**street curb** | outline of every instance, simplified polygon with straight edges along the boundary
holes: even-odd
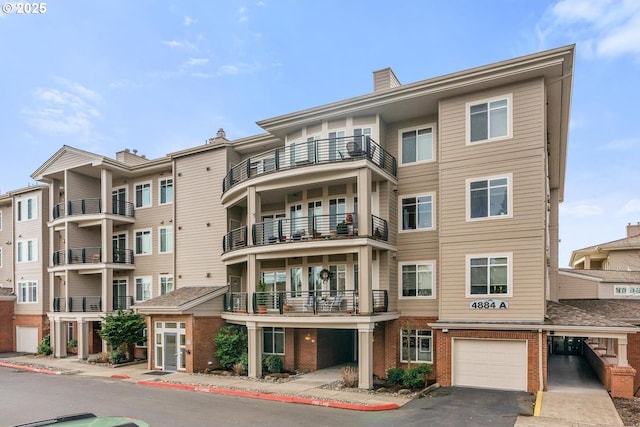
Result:
[[[60,375],[63,373],[60,371],[56,371],[48,369],[42,368],[38,368],[29,366],[13,364],[4,362],[0,362],[0,367],[4,367],[22,370],[52,375]]]
[[[400,405],[393,403],[369,405],[365,404],[342,402],[310,398],[289,396],[249,391],[229,389],[223,388],[164,382],[153,380],[140,380],[135,384],[143,386],[173,389],[187,391],[200,392],[258,399],[282,402],[287,403],[294,403],[335,408],[363,411],[379,411],[399,409]]]
[[[111,375],[111,378],[116,379],[130,379],[131,377],[129,375],[125,374],[115,374]]]

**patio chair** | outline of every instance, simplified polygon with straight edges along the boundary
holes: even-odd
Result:
[[[304,304],[303,307],[303,312],[306,312],[308,308],[312,308],[311,309],[312,312],[314,310],[315,302],[315,297],[313,293],[309,293],[307,300]]]
[[[343,299],[343,295],[337,295],[330,303],[328,310],[328,311],[332,312],[335,307],[336,311],[340,311]]]

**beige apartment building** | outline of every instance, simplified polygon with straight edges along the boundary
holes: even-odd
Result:
[[[229,140],[222,129],[208,143],[152,160],[126,149],[113,159],[64,146],[31,176],[47,186],[41,204],[49,207],[43,238],[46,304],[40,314],[48,317],[55,355],[63,358],[71,335],[78,340],[78,358],[106,350],[96,333],[104,314],[132,308],[147,316],[147,345],[138,351],[147,356],[150,369],[196,372],[215,364],[213,337],[224,323],[245,326],[249,337],[249,376],[260,377],[262,354],[281,354],[286,369],[314,370],[344,362],[358,363],[360,388],[372,388],[374,376],[385,377],[388,368],[414,363],[432,363],[439,384],[533,391],[545,388],[549,335],[564,335],[616,339],[618,357],[611,383],[617,394],[619,380],[636,373],[626,360],[627,335],[637,330],[630,324],[583,315],[577,323],[574,308],[558,303],[558,204],[562,202],[573,75],[574,45],[564,47],[403,85],[389,68],[373,72],[373,93],[260,121],[264,134]]]

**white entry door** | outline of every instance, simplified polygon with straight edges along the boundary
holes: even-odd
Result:
[[[36,353],[38,345],[38,327],[32,327],[16,326],[16,352]]]
[[[527,346],[524,340],[459,339],[453,339],[453,350],[452,369],[453,375],[452,382],[454,386],[462,386],[495,389],[527,391]]]

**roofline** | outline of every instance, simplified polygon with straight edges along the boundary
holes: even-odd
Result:
[[[557,273],[571,277],[572,277],[600,282],[604,281],[604,279],[583,273],[571,272],[564,270],[559,269]]]
[[[640,328],[633,326],[609,326],[605,327],[597,326],[576,326],[549,324],[525,323],[521,324],[499,323],[463,323],[431,322],[427,324],[434,329],[461,329],[465,330],[474,329],[497,330],[529,330],[539,332],[556,332],[560,331],[581,332],[585,332],[592,331],[596,333],[635,333],[640,332]]]
[[[133,307],[135,311],[144,314],[180,314],[198,305],[220,296],[226,293],[228,288],[225,284],[224,286],[216,287],[209,292],[199,297],[178,306],[154,305]]]

